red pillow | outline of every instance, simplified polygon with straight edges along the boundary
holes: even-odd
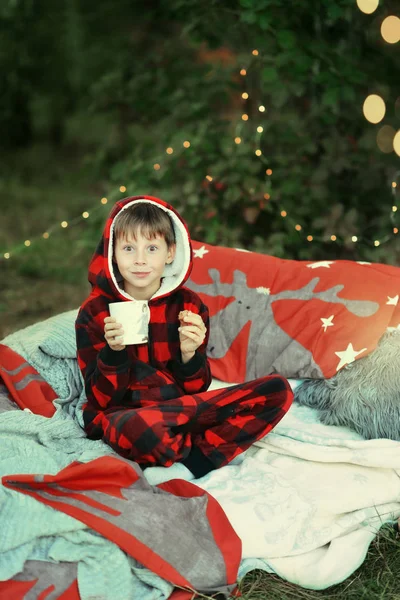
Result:
[[[397,307],[400,287],[400,269],[389,265],[350,261],[305,261],[285,260],[263,254],[193,242],[194,254],[194,266],[187,286],[198,293],[210,311],[210,337],[208,350],[213,376],[228,382],[242,382],[276,372],[290,378],[329,378],[345,365],[370,353],[388,327],[400,328],[400,313]]]

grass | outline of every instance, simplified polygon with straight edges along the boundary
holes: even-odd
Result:
[[[359,569],[350,577],[342,583],[321,591],[307,590],[283,580],[275,575],[268,574],[259,570],[249,573],[240,584],[241,600],[363,600],[400,600],[400,535],[393,527],[385,526],[371,544],[366,559]]]
[[[72,146],[58,151],[39,144],[35,147],[2,157],[0,164],[1,217],[0,224],[0,257],[11,249],[16,249],[9,260],[0,260],[0,339],[9,333],[50,316],[79,306],[88,293],[87,266],[95,247],[101,222],[105,220],[110,206],[99,207],[99,199],[108,192],[108,181],[95,181],[93,173],[85,162],[86,150]],[[371,545],[363,565],[343,583],[322,591],[307,590],[284,581],[277,576],[260,571],[252,571],[240,583],[241,600],[400,600],[400,536],[391,527],[384,527]],[[96,205],[100,208],[96,217],[86,220],[79,218],[82,212]],[[76,226],[62,229],[59,222],[77,217]],[[42,232],[53,231],[47,241],[41,237]],[[35,239],[29,247],[23,246],[26,239]]]
[[[87,266],[95,247],[92,221],[82,219],[82,213],[95,205],[103,221],[110,207],[100,205],[100,199],[105,193],[107,182],[94,180],[92,171],[85,163],[85,153],[73,146],[58,151],[45,145],[38,144],[31,148],[1,157],[0,178],[1,209],[0,232],[0,276],[2,283],[0,290],[0,339],[13,331],[62,311],[78,307],[89,291],[87,280]],[[60,225],[63,220],[71,224],[71,220],[78,221],[64,230]],[[44,232],[51,233],[47,240],[41,236]],[[3,259],[6,252],[12,254],[8,260]],[[30,241],[29,248],[24,245],[25,239]]]

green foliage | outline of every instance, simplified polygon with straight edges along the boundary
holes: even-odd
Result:
[[[117,109],[116,122],[117,134],[98,155],[99,172],[112,164],[110,176],[115,185],[126,184],[129,194],[154,193],[170,201],[182,211],[195,237],[213,243],[242,246],[286,257],[309,259],[321,257],[362,258],[396,262],[399,247],[395,240],[376,249],[372,241],[393,238],[392,187],[399,161],[396,154],[384,155],[375,144],[378,127],[367,123],[362,113],[362,104],[368,93],[381,93],[389,108],[385,123],[398,127],[393,109],[400,88],[396,72],[399,48],[387,48],[377,39],[370,40],[369,31],[379,26],[374,21],[367,22],[352,0],[306,3],[288,11],[285,1],[251,0],[200,3],[175,1],[159,2],[152,18],[151,9],[138,37],[137,30],[120,58],[120,68],[104,74],[94,86],[96,107]],[[141,58],[129,71],[126,66],[146,38]],[[190,140],[190,149],[182,148],[184,140]],[[354,245],[350,237],[357,236],[361,244]],[[244,78],[238,74],[242,67],[248,72]],[[166,155],[166,147],[173,147],[173,155]],[[242,112],[249,115],[248,122],[241,119]],[[263,152],[261,158],[254,155],[257,148]],[[257,108],[262,104],[267,108],[262,114]],[[247,100],[240,98],[243,92],[250,94]],[[306,235],[313,235],[312,243],[306,241]],[[156,172],[152,166],[157,163],[162,167]],[[263,126],[263,134],[257,133],[257,126]],[[272,169],[272,176],[266,176],[266,168]],[[242,138],[238,146],[234,141],[235,137]],[[281,218],[282,209],[289,215]],[[250,52],[256,47],[257,57]]]
[[[60,143],[68,143],[68,115],[81,114],[87,124],[78,131],[75,143],[91,137],[91,153],[86,162],[101,181],[108,180],[109,190],[125,185],[129,194],[152,193],[172,202],[183,213],[195,238],[214,243],[241,246],[290,258],[359,258],[397,262],[399,247],[392,233],[396,215],[390,210],[399,192],[390,185],[398,177],[399,159],[394,153],[382,154],[375,142],[380,125],[368,124],[361,111],[367,94],[380,93],[389,107],[383,123],[399,128],[394,106],[400,92],[397,68],[400,45],[383,44],[379,32],[380,21],[391,8],[389,2],[372,17],[360,13],[354,0],[297,3],[289,10],[285,0],[154,0],[145,5],[137,0],[60,0],[53,4],[44,0],[5,0],[0,10],[0,65],[6,91],[0,106],[0,122],[6,133],[2,138],[2,146],[21,144],[40,134]],[[101,115],[107,125],[94,136],[89,125]],[[390,242],[375,248],[374,239]],[[350,237],[357,236],[360,243],[354,244]],[[246,76],[239,75],[240,69],[246,69]]]

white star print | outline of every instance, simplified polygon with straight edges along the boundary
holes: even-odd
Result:
[[[313,263],[307,265],[307,268],[311,268],[312,269],[324,267],[325,268],[330,268],[330,265],[335,263],[333,262],[335,261],[321,261]]]
[[[349,343],[345,351],[335,352],[335,354],[341,359],[336,369],[337,372],[345,365],[350,363],[354,361],[356,357],[367,349],[366,347],[359,351],[355,351],[353,347],[352,343]]]
[[[333,326],[334,324],[332,321],[334,317],[334,315],[332,315],[328,318],[322,318],[320,319],[323,323],[322,327],[324,328],[324,332],[326,332],[328,327]]]
[[[385,303],[388,305],[392,305],[396,306],[398,304],[399,296],[400,295],[397,295],[393,297],[387,296],[388,297],[388,301]]]
[[[364,265],[370,265],[373,263],[362,261],[357,261],[356,260],[357,264]]]
[[[270,288],[263,287],[261,286],[256,288],[257,292],[261,294],[270,295]]]
[[[205,254],[209,252],[210,251],[206,249],[204,245],[200,248],[196,249],[194,249],[193,253],[195,258],[203,258]]]

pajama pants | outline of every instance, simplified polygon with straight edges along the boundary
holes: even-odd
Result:
[[[293,399],[293,393],[286,379],[278,375],[271,375],[249,382],[222,389],[181,396],[171,400],[150,403],[136,408],[114,407],[98,413],[92,423],[101,433],[102,439],[121,455],[135,461],[143,467],[158,465],[169,466],[178,461],[186,465],[197,478],[210,471],[225,465],[271,431],[288,411]]]

